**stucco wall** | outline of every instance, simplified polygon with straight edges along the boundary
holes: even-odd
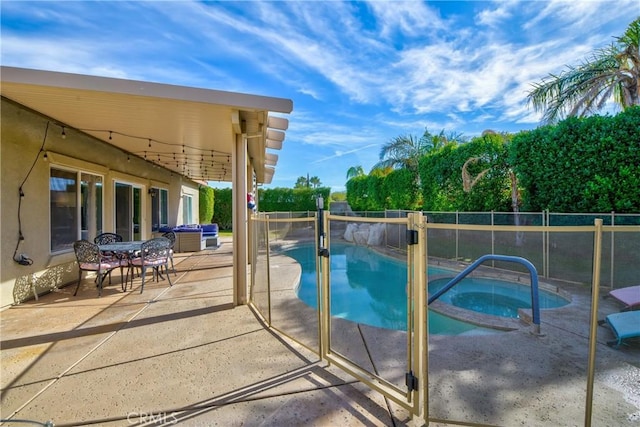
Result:
[[[49,171],[51,166],[70,167],[102,176],[104,185],[103,231],[114,231],[114,184],[116,180],[142,187],[143,196],[141,229],[143,239],[152,237],[151,226],[151,197],[146,191],[151,187],[167,188],[169,197],[169,225],[182,224],[182,194],[193,195],[193,208],[197,222],[198,204],[198,184],[188,179],[123,152],[117,148],[71,128],[65,127],[66,137],[62,139],[62,128],[57,122],[3,98],[0,107],[0,241],[0,308],[5,308],[13,303],[33,297],[33,282],[37,292],[41,293],[76,281],[78,272],[73,251],[52,254],[50,250],[49,185]],[[13,260],[17,246],[17,254],[25,253],[34,261],[31,266],[23,266]],[[19,241],[19,216],[24,240]],[[47,152],[48,160],[44,159],[41,147]],[[21,183],[24,196],[20,198]]]

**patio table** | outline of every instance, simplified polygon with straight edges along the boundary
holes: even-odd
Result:
[[[131,241],[117,242],[99,245],[99,250],[104,253],[112,253],[121,260],[127,260],[127,273],[126,278],[122,283],[122,288],[125,292],[129,277],[129,273],[131,270],[132,281],[134,272],[132,270],[132,266],[130,262],[131,256],[137,252],[139,252],[144,241],[140,240],[141,241]],[[121,269],[123,268],[121,264]]]
[[[127,241],[123,242],[118,242],[99,245],[100,252],[111,252],[123,254],[127,254],[135,252],[140,250],[141,246],[144,241]]]

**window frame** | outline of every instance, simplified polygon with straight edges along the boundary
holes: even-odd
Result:
[[[169,227],[168,211],[169,212],[168,206],[169,200],[169,190],[161,187],[154,186],[150,188],[152,198],[151,205],[151,228],[152,232],[158,232],[163,227]],[[157,215],[158,220],[157,225],[155,220]],[[157,211],[156,208],[156,203],[157,205]]]
[[[193,196],[190,194],[182,194],[182,216],[183,224],[195,224],[193,213]]]
[[[95,201],[96,205],[96,230],[96,234],[104,230],[105,200],[105,175],[83,168],[66,166],[58,164],[52,164],[49,166],[48,181],[48,249],[51,255],[66,253],[73,251],[73,242],[90,236],[83,236],[83,211],[86,207],[83,204],[83,179],[87,175],[98,178],[101,189]],[[75,223],[73,233],[75,233],[70,243],[59,244],[54,247],[54,229],[56,225],[53,214],[52,186],[51,183],[53,170],[74,175],[75,197],[73,210],[75,210],[73,219]],[[86,233],[91,233],[88,229]],[[70,194],[65,191],[64,194]]]

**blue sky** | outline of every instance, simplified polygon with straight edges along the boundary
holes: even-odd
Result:
[[[568,63],[577,65],[597,49],[612,43],[640,13],[638,0],[592,1],[568,0],[533,1],[465,2],[372,1],[368,2],[313,1],[234,2],[144,1],[1,1],[1,61],[3,65],[132,79],[289,98],[295,103],[286,137],[271,187],[292,187],[299,176],[316,176],[335,191],[343,190],[348,168],[361,165],[367,173],[378,160],[381,146],[396,136],[444,131],[476,136],[486,129],[513,132],[537,127],[539,118],[525,102],[531,85],[551,73],[560,73]]]

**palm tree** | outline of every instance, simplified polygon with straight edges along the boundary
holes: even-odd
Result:
[[[310,183],[310,180],[308,174],[305,178],[305,176],[302,176],[298,177],[296,183],[294,184],[294,188],[308,188]]]
[[[419,157],[427,152],[423,139],[418,139],[412,135],[394,137],[388,142],[382,146],[379,157],[380,161],[374,165],[372,169],[401,168],[407,168],[413,170],[417,170],[418,162]]]
[[[551,74],[541,82],[533,85],[534,89],[528,95],[528,102],[533,105],[535,111],[544,111],[543,122],[552,123],[566,116],[583,116],[601,109],[611,99],[623,109],[635,105],[640,105],[640,18],[636,18],[629,26],[623,35],[608,47],[596,51],[590,59],[577,66],[568,66],[567,70],[558,75]]]
[[[309,182],[313,188],[317,188],[321,185],[321,181],[320,180],[317,176],[314,176],[309,179]]]
[[[438,134],[432,134],[426,129],[419,139],[413,135],[399,136],[392,139],[387,143],[382,146],[380,153],[380,161],[374,165],[372,169],[388,169],[407,168],[417,173],[419,160],[422,156],[440,148],[445,145],[455,143],[459,143],[464,141],[462,134],[457,134],[452,132],[446,135],[444,129]]]
[[[359,166],[353,166],[348,169],[346,177],[347,179],[348,180],[355,177],[362,176],[365,174],[363,169],[362,166],[358,165]]]

